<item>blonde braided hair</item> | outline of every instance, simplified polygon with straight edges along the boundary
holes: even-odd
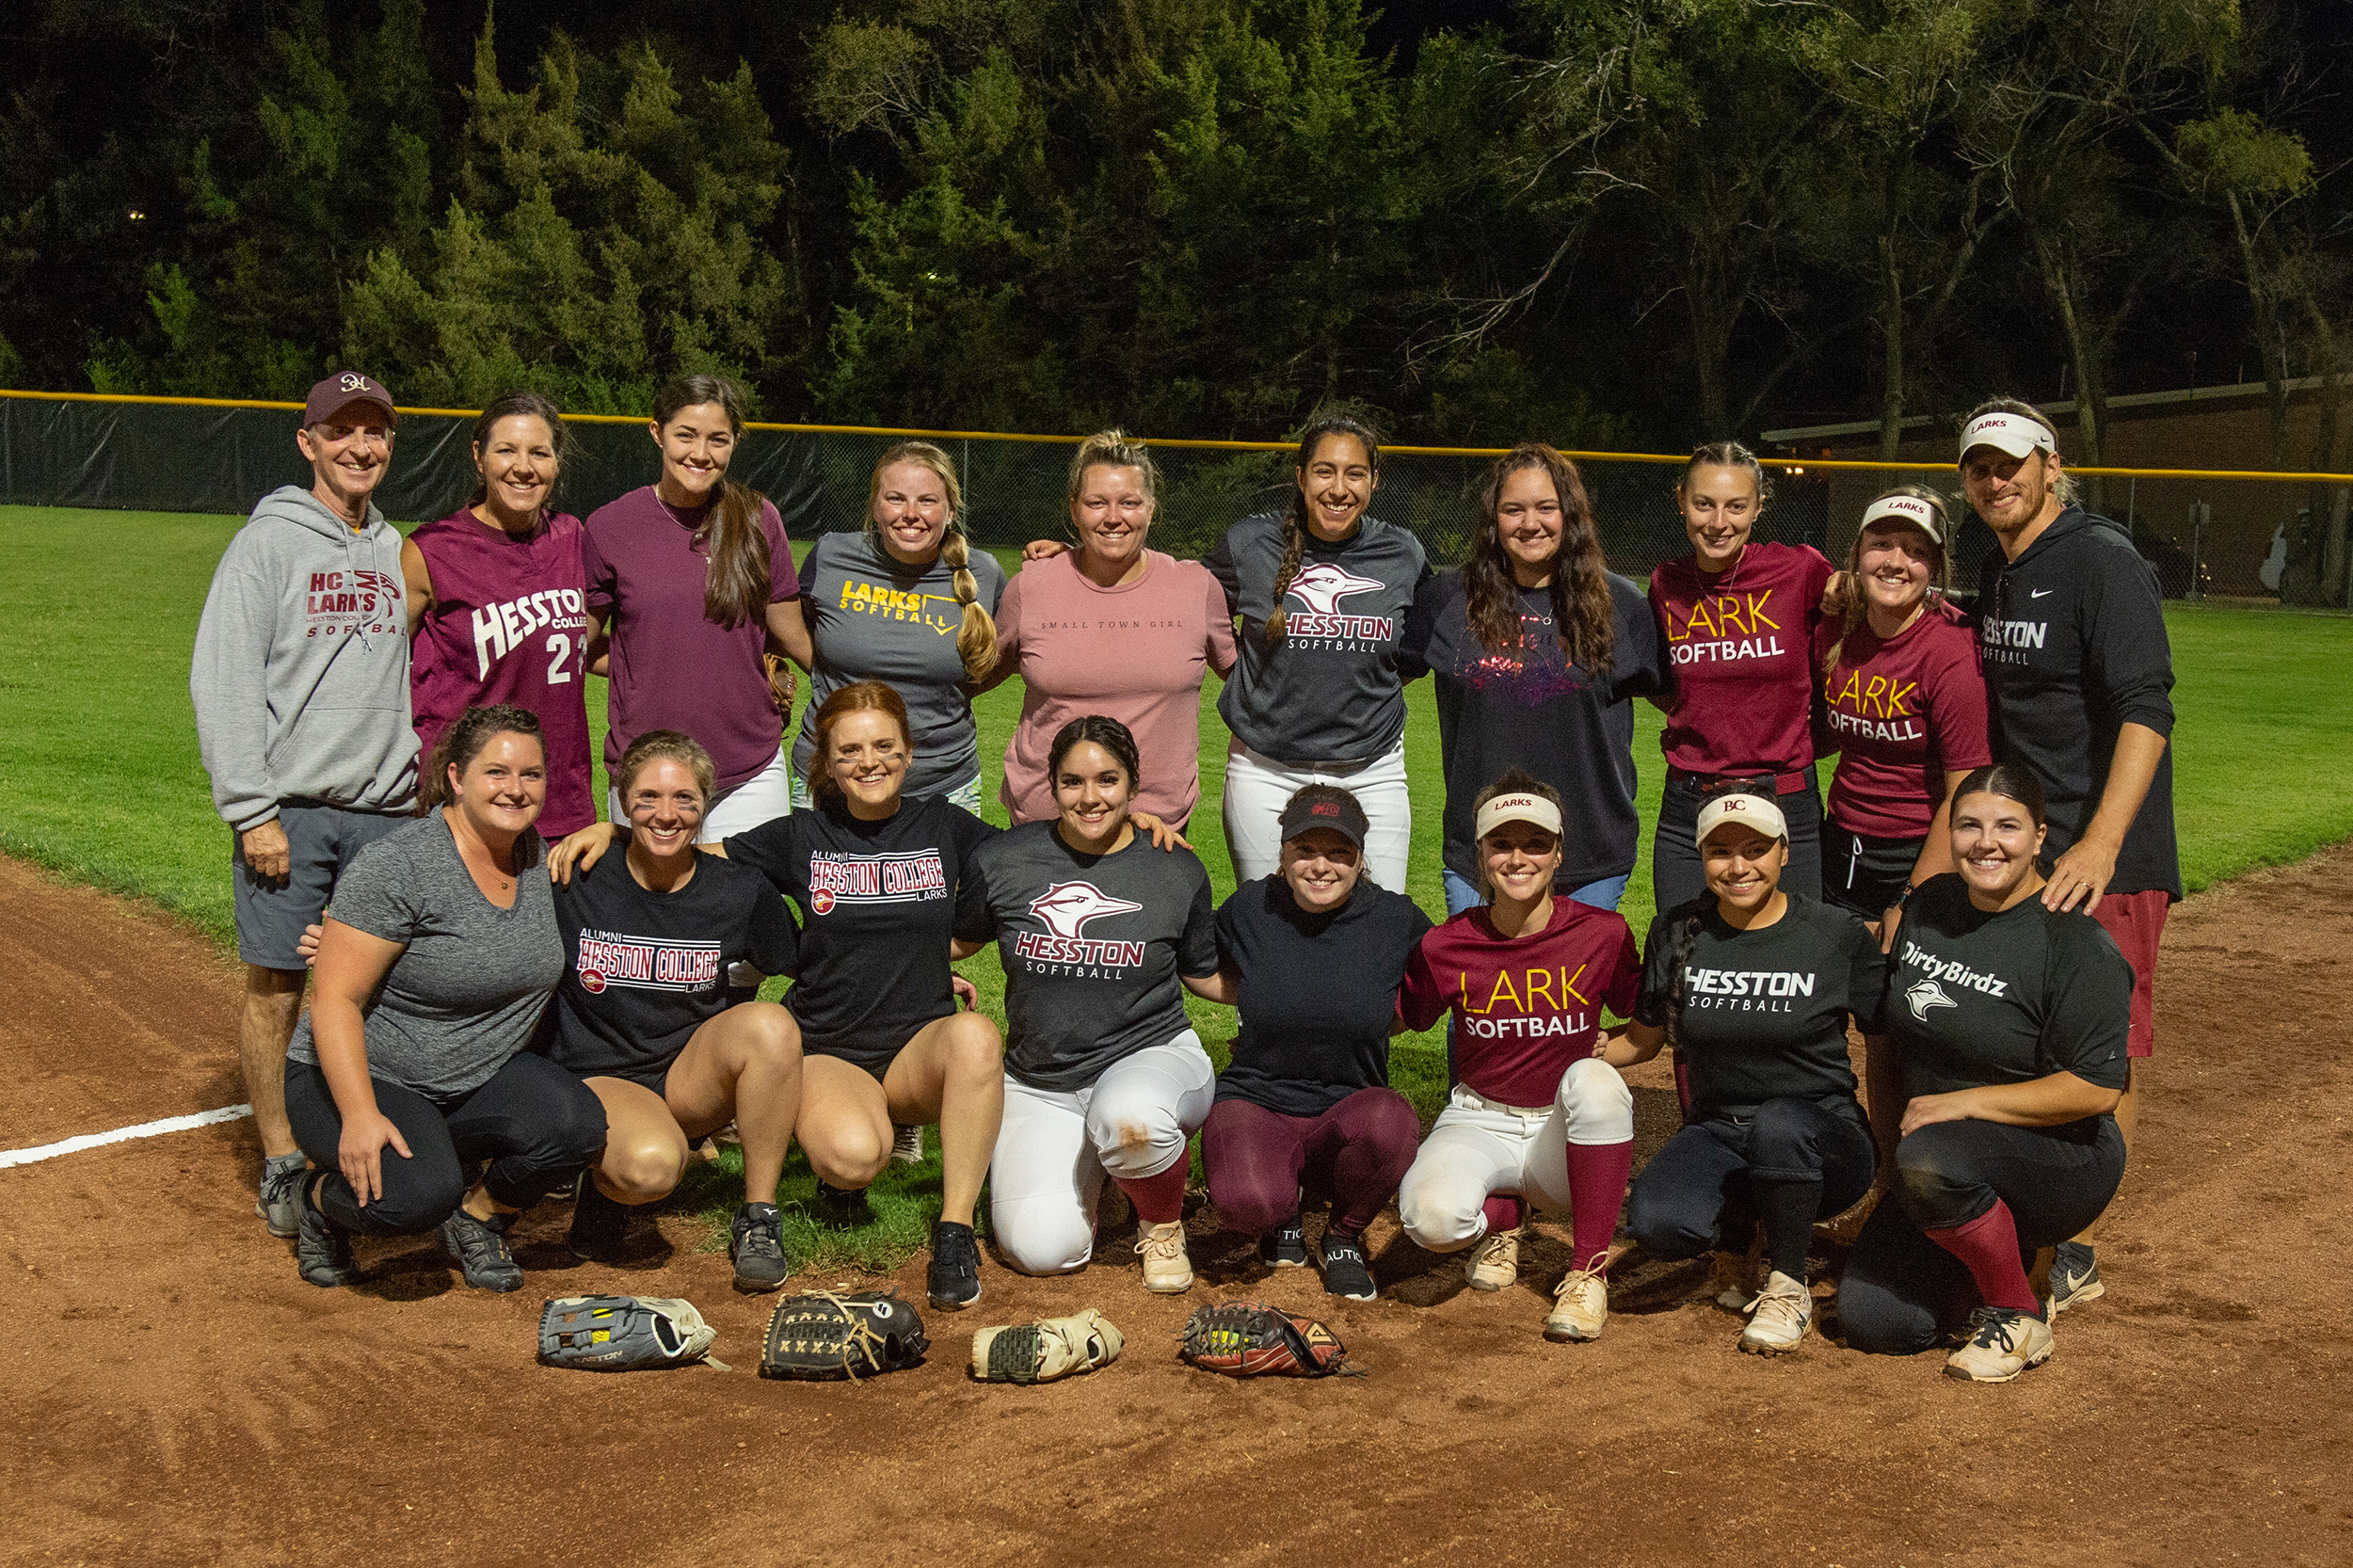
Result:
[[[988,678],[998,660],[998,633],[992,616],[977,602],[977,583],[969,568],[970,548],[961,523],[964,510],[961,488],[952,460],[942,448],[926,441],[904,441],[889,447],[876,462],[871,481],[865,529],[880,549],[874,511],[883,471],[900,463],[917,463],[936,474],[942,486],[950,513],[938,557],[951,569],[953,594],[963,610],[956,646],[968,681],[977,683]]]

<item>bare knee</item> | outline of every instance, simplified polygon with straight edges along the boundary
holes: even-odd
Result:
[[[1001,1037],[994,1022],[982,1014],[968,1011],[957,1014],[948,1021],[944,1045],[944,1061],[947,1076],[960,1081],[1001,1079],[1003,1053]]]
[[[802,1060],[802,1042],[797,1024],[789,1011],[780,1004],[758,1001],[739,1005],[744,1016],[743,1039],[747,1067],[771,1071],[781,1069],[797,1070]]]
[[[600,1189],[617,1202],[627,1205],[649,1204],[670,1194],[683,1176],[685,1151],[680,1141],[633,1140],[625,1143],[608,1142],[597,1167]]]
[[[821,1128],[803,1128],[800,1141],[815,1175],[833,1187],[860,1190],[871,1184],[883,1169],[889,1155],[890,1144],[861,1117]]]

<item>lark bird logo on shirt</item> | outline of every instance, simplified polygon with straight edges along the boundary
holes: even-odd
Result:
[[[1906,1001],[1916,1020],[1926,1021],[1929,1012],[1935,1007],[1957,1007],[1957,1003],[1934,980],[1922,980],[1910,986],[1905,993]]]
[[[1785,650],[1778,634],[1782,628],[1767,611],[1775,590],[1719,595],[1698,599],[1687,610],[1670,601],[1666,606],[1666,631],[1672,658],[1678,665],[1779,657]]]
[[[1307,608],[1305,615],[1286,615],[1286,637],[1345,639],[1386,643],[1394,639],[1394,617],[1342,614],[1338,608],[1340,600],[1385,587],[1380,581],[1357,576],[1334,564],[1318,561],[1301,570],[1286,591],[1286,598],[1296,598]]]
[[[1131,968],[1144,963],[1146,945],[1144,941],[1086,939],[1082,935],[1085,925],[1097,919],[1143,910],[1142,904],[1111,897],[1085,880],[1056,883],[1032,901],[1028,912],[1047,925],[1046,933],[1021,932],[1016,937],[1016,956],[1045,963]]]

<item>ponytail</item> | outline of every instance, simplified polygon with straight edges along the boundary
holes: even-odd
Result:
[[[1673,922],[1668,933],[1671,983],[1667,996],[1663,1026],[1666,1045],[1680,1050],[1680,1029],[1686,1001],[1686,979],[1689,959],[1707,910],[1713,905],[1713,896],[1704,893],[1670,911]]]
[[[970,548],[963,528],[962,490],[952,457],[938,446],[922,440],[896,443],[882,454],[873,468],[865,526],[871,538],[876,535],[872,505],[879,493],[880,476],[887,468],[903,463],[916,463],[931,471],[941,483],[950,512],[938,559],[951,569],[952,590],[962,611],[956,647],[968,682],[978,684],[991,675],[998,658],[998,632],[991,614],[978,603],[977,583],[969,568]]]
[[[723,477],[715,485],[702,522],[693,536],[692,546],[707,555],[704,616],[714,624],[730,629],[760,622],[764,616],[770,594],[770,544],[761,521],[767,500],[759,491]],[[743,433],[743,392],[725,376],[698,373],[677,377],[663,388],[652,409],[655,424],[665,427],[680,409],[704,403],[721,406],[739,442]]]
[[[1284,638],[1288,616],[1284,600],[1299,572],[1308,536],[1307,502],[1303,485],[1295,483],[1285,517],[1285,546],[1273,588],[1271,612],[1263,632],[1269,648],[1278,645]],[[1341,413],[1317,418],[1302,434],[1294,469],[1303,477],[1322,440],[1342,434],[1355,439],[1364,447],[1371,471],[1377,478],[1380,465],[1379,438],[1367,423]]]

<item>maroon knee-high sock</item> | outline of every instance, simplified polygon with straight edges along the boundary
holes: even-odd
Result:
[[[1631,1140],[1610,1144],[1568,1144],[1566,1148],[1574,1238],[1573,1268],[1585,1270],[1609,1250],[1622,1208],[1633,1158]]]
[[[1496,1234],[1515,1229],[1522,1224],[1523,1210],[1521,1201],[1516,1195],[1508,1193],[1495,1193],[1486,1198],[1483,1205],[1483,1210],[1487,1224],[1487,1234]]]
[[[1180,1221],[1189,1175],[1187,1160],[1180,1160],[1166,1171],[1151,1177],[1140,1178],[1112,1177],[1133,1205],[1140,1221],[1150,1225]]]
[[[2020,1255],[2014,1217],[2005,1202],[1998,1199],[1985,1213],[1961,1226],[1925,1231],[1926,1236],[1962,1262],[1972,1275],[1985,1304],[2022,1311],[2040,1317],[2043,1308],[2034,1294]]]

